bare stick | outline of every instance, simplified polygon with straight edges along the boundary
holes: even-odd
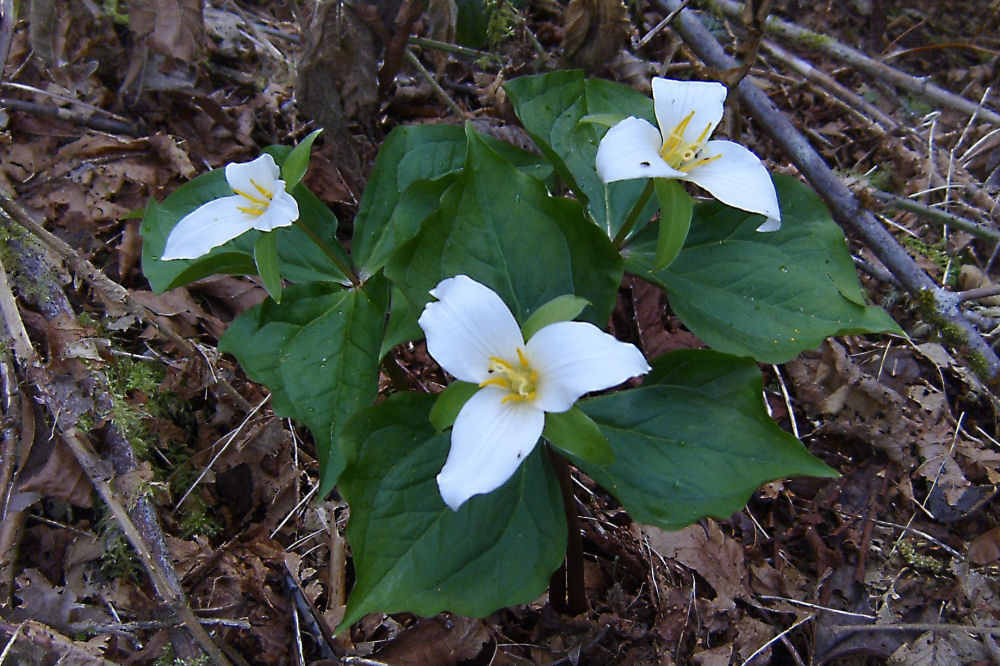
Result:
[[[900,624],[860,624],[832,626],[831,630],[838,633],[847,631],[866,632],[893,631],[911,631],[943,633],[965,632],[993,636],[1000,636],[1000,627],[993,627],[953,624],[913,623],[902,623]]]
[[[89,261],[80,256],[78,252],[46,229],[38,222],[17,202],[9,192],[0,188],[0,217],[18,224],[26,229],[66,262],[70,269],[112,302],[123,306],[138,319],[149,323],[156,327],[158,331],[177,346],[183,354],[190,358],[197,358],[201,356],[194,344],[177,334],[167,320],[132,299],[126,289],[106,276]],[[251,404],[227,382],[213,374],[217,386],[240,410],[247,411],[251,409]]]
[[[917,298],[925,312],[941,330],[948,332],[949,342],[964,345],[975,358],[975,370],[991,382],[1000,376],[1000,358],[958,308],[958,300],[955,295],[939,287],[871,213],[863,208],[858,200],[764,92],[747,78],[739,84],[738,90],[741,100],[761,129],[781,147],[825,202],[839,223],[853,231],[882,262],[905,288]],[[737,65],[691,10],[682,10],[675,21],[674,27],[691,49],[709,66],[719,70],[729,70]],[[675,10],[680,4],[680,0],[655,0],[654,4],[667,12]]]
[[[187,603],[182,591],[176,583],[176,574],[172,576],[164,568],[163,562],[153,554],[109,482],[115,476],[112,468],[94,452],[89,442],[76,429],[59,418],[62,407],[57,396],[45,389],[53,384],[48,370],[31,345],[6,278],[6,271],[0,261],[0,310],[9,337],[13,339],[15,355],[24,370],[29,382],[38,388],[38,397],[51,413],[54,425],[97,491],[116,519],[126,537],[137,553],[152,582],[157,594],[180,619],[205,652],[218,664],[225,666],[231,663],[200,624]]]
[[[938,87],[925,78],[917,78],[876,60],[825,35],[805,29],[776,17],[769,17],[765,24],[766,31],[788,41],[814,49],[850,65],[855,68],[935,104],[971,115],[975,114],[993,124],[1000,124],[1000,113],[992,109]],[[706,5],[714,11],[733,18],[739,18],[743,10],[740,4],[731,0],[704,0]]]
[[[891,207],[912,212],[940,226],[947,226],[962,230],[979,237],[993,241],[1000,241],[1000,231],[983,225],[940,209],[925,205],[903,196],[881,191],[874,191],[873,196]]]

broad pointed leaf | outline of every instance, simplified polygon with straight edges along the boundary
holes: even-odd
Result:
[[[543,183],[520,172],[514,165],[490,148],[477,134],[469,130],[466,168],[442,197],[440,209],[422,222],[420,234],[395,254],[385,271],[411,303],[426,303],[430,298],[428,292],[442,279],[464,273],[498,292],[520,322],[524,322],[537,308],[556,297],[570,292],[592,303],[583,312],[583,318],[603,326],[614,304],[620,279],[619,256],[605,235],[586,219],[578,202],[550,196]]]
[[[336,432],[355,411],[371,403],[377,395],[379,370],[379,353],[388,305],[388,285],[383,278],[370,279],[362,288],[347,289],[326,282],[286,287],[282,304],[266,301],[239,316],[220,340],[219,348],[236,356],[249,377],[267,386],[272,393],[272,407],[277,414],[294,418],[308,426],[315,440],[321,463],[321,496],[330,490],[343,468],[344,460],[336,441]]]
[[[587,204],[593,218],[609,237],[615,236],[646,184],[646,180],[634,180],[605,184],[597,174],[595,164],[597,148],[607,128],[592,121],[594,117],[635,116],[654,122],[652,99],[626,86],[601,79],[586,79],[582,70],[564,70],[551,73],[515,78],[504,85],[522,123],[543,154],[553,163],[559,176],[566,182],[580,200]],[[641,213],[640,224],[650,219],[656,211],[656,201],[650,201]]]
[[[783,363],[805,350],[817,347],[827,336],[875,332],[899,332],[899,328],[881,308],[867,306],[841,230],[812,190],[789,177],[774,177],[782,210],[782,228],[776,232],[755,232],[763,218],[712,201],[696,206],[687,242],[675,261],[663,271],[652,271],[656,240],[647,233],[624,251],[628,271],[665,287],[671,307],[689,329],[713,348],[728,353],[751,356],[762,362]]]
[[[705,350],[682,350],[666,354],[654,363],[654,368],[642,387],[582,401],[577,405],[596,422],[608,440],[616,458],[611,465],[600,466],[574,456],[574,462],[619,499],[634,520],[668,529],[679,529],[704,516],[725,518],[742,508],[756,487],[775,479],[801,475],[836,476],[836,472],[810,454],[798,440],[782,430],[768,417],[761,397],[763,385],[760,373],[754,361]]]
[[[344,450],[349,462],[341,478],[340,490],[352,507],[347,531],[357,575],[340,631],[368,613],[408,611],[427,616],[447,609],[461,615],[484,616],[499,608],[531,601],[544,592],[552,571],[564,560],[566,527],[558,481],[538,446],[508,482],[490,494],[473,497],[456,512],[444,506],[435,478],[443,466],[449,447],[449,432],[437,432],[428,419],[435,396],[406,391],[359,413],[343,431]]]

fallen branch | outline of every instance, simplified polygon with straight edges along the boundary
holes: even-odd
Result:
[[[1000,359],[973,324],[966,319],[958,306],[959,301],[954,294],[940,288],[872,214],[863,208],[858,200],[764,92],[748,79],[744,79],[737,88],[741,100],[761,129],[781,147],[825,202],[838,222],[853,231],[892,273],[904,288],[916,297],[924,313],[938,328],[950,343],[964,346],[970,354],[970,364],[976,372],[991,382],[1000,379]],[[738,65],[704,26],[692,10],[686,8],[678,14],[674,27],[688,45],[707,65],[718,70],[729,70]],[[655,0],[654,4],[666,12],[674,11],[680,4],[680,0]]]
[[[109,302],[122,306],[139,320],[153,325],[159,332],[176,345],[187,358],[198,358],[202,356],[194,344],[177,334],[167,320],[134,300],[125,288],[109,278],[69,245],[47,230],[24,209],[9,192],[0,187],[0,219],[18,224],[40,240],[48,248],[63,259],[73,272],[102,294]],[[252,408],[249,402],[224,379],[213,374],[213,378],[222,393],[241,410],[248,411]]]
[[[36,387],[37,398],[48,409],[55,427],[115,519],[135,551],[152,582],[156,593],[181,621],[200,646],[216,664],[225,666],[231,663],[198,621],[187,602],[169,559],[154,553],[120,500],[110,482],[116,475],[111,466],[96,454],[90,444],[62,414],[63,406],[56,395],[46,389],[53,385],[53,379],[32,345],[22,321],[2,263],[0,261],[0,311],[8,336],[13,342],[15,357],[21,366],[30,385]],[[154,530],[159,533],[159,541],[164,540],[154,515],[151,524],[144,524],[144,531]],[[49,302],[53,312],[59,311]]]
[[[1000,241],[1000,231],[942,210],[922,204],[906,197],[886,192],[876,190],[871,194],[877,199],[890,207],[911,212],[942,227],[946,226],[965,231],[975,236],[996,242]]]
[[[917,78],[876,60],[824,34],[813,32],[773,16],[768,18],[765,24],[766,31],[792,43],[814,49],[930,102],[936,105],[971,115],[976,115],[994,124],[1000,124],[1000,112],[957,95],[935,85],[925,78]],[[744,8],[734,0],[704,0],[705,4],[713,11],[731,18],[739,18]]]

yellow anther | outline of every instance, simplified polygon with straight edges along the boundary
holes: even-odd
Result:
[[[248,194],[240,190],[233,188],[234,193],[242,197],[259,206],[267,207],[270,202],[270,198],[266,199],[262,199],[253,195]]]
[[[684,166],[688,169],[695,168],[714,161],[722,157],[721,153],[709,157],[703,158]]]
[[[269,203],[273,197],[273,192],[263,187],[257,183],[252,179],[250,179],[250,183],[256,188],[258,192],[266,198]]]
[[[493,376],[478,385],[482,387],[493,385],[509,391],[509,395],[503,398],[502,403],[513,401],[530,401],[535,399],[538,371],[532,368],[522,349],[517,348],[518,366],[498,357],[490,357],[489,372]]]
[[[237,206],[236,209],[244,213],[255,216],[259,216],[264,213],[264,209],[260,207],[256,206],[250,207]]]

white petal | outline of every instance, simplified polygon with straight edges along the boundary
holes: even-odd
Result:
[[[486,387],[475,394],[462,408],[453,427],[450,451],[445,464],[437,479],[442,498],[449,507],[456,511],[467,500],[474,495],[491,492],[505,483],[515,472],[537,443],[544,426],[544,413],[527,402],[501,402],[510,392],[492,387]]]
[[[694,115],[684,131],[684,141],[688,144],[694,143],[703,133],[706,138],[712,133],[722,117],[724,103],[727,93],[725,86],[716,82],[697,82],[679,81],[657,77],[652,79],[652,89],[656,119],[662,133],[666,136],[693,111]]]
[[[658,129],[645,120],[629,116],[608,130],[599,145],[596,157],[596,168],[599,175],[605,183],[623,180],[654,177],[667,178],[676,178],[683,173],[669,166],[658,153],[663,143]]]
[[[299,215],[298,204],[294,197],[285,190],[285,183],[278,179],[274,184],[274,195],[269,205],[262,215],[258,216],[253,227],[263,231],[270,231],[275,228],[288,226],[292,225]]]
[[[245,163],[230,163],[225,168],[226,180],[234,191],[240,191],[256,195],[257,193],[254,183],[269,190],[274,191],[274,185],[280,175],[280,170],[270,154],[265,153],[253,160]]]
[[[642,354],[634,345],[621,342],[591,324],[580,322],[559,322],[542,328],[527,342],[525,354],[532,367],[538,371],[536,386],[537,395],[532,404],[546,412],[565,412],[585,393],[615,386],[632,377],[647,373],[651,369]]]
[[[252,228],[256,220],[256,216],[246,214],[237,208],[244,200],[238,196],[229,196],[208,202],[182,218],[169,234],[161,260],[180,259],[193,259],[208,253],[211,249],[239,236]]]
[[[759,231],[773,231],[780,227],[780,212],[776,192],[769,173],[757,156],[741,145],[727,141],[709,141],[698,156],[698,160],[718,156],[712,161],[692,169],[682,178],[702,187],[723,203],[736,208],[764,215],[769,219],[759,227]]]
[[[517,358],[516,349],[525,345],[517,322],[500,297],[489,288],[464,275],[460,275],[440,282],[430,293],[439,300],[427,304],[418,321],[426,337],[428,352],[444,369],[458,379],[467,382],[480,383],[488,379],[489,359],[495,357],[509,360]]]

